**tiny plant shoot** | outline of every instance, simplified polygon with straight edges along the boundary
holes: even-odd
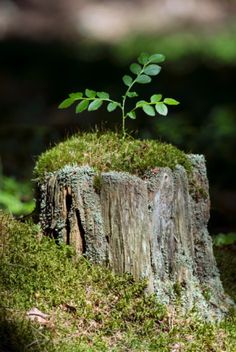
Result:
[[[134,84],[147,84],[151,82],[152,78],[160,73],[161,68],[158,64],[163,62],[165,59],[164,55],[160,54],[154,54],[150,56],[146,53],[142,53],[138,58],[136,63],[132,63],[129,68],[134,77],[125,74],[122,79],[127,88],[122,98],[121,102],[115,101],[111,99],[109,93],[105,92],[97,92],[93,90],[87,89],[83,92],[70,93],[68,98],[63,101],[59,106],[59,109],[64,109],[70,107],[73,103],[77,103],[76,108],[76,113],[80,113],[85,110],[94,111],[100,108],[105,103],[107,103],[107,111],[111,112],[117,109],[117,108],[121,110],[122,125],[122,135],[124,139],[126,135],[126,128],[125,123],[127,118],[136,119],[136,110],[141,109],[149,116],[156,116],[156,113],[166,116],[168,112],[168,108],[167,105],[177,105],[180,103],[172,98],[163,98],[161,94],[155,94],[150,97],[150,101],[141,100],[137,101],[134,107],[130,110],[126,112],[126,105],[127,99],[130,99],[138,97],[138,93],[133,90]]]

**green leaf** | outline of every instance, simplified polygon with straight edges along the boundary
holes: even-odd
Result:
[[[68,98],[66,99],[60,103],[61,104],[57,107],[60,109],[64,109],[69,107],[74,103],[74,99],[70,98]]]
[[[85,95],[89,98],[94,98],[96,96],[96,92],[94,90],[86,89],[85,91]]]
[[[153,64],[146,66],[144,69],[144,73],[148,75],[154,76],[158,74],[159,74],[160,70],[161,72],[161,67],[158,65]]]
[[[109,99],[109,93],[103,92],[97,92],[97,96],[101,99]]]
[[[158,102],[155,106],[157,112],[161,115],[166,116],[168,113],[168,109],[166,105],[162,102]]]
[[[75,101],[76,100],[78,100],[83,97],[83,93],[79,92],[74,92],[76,93],[70,93],[69,96],[71,98]]]
[[[150,105],[146,105],[148,104],[144,105],[143,104],[142,108],[145,113],[150,116],[155,116],[156,112],[155,114],[155,109]]]
[[[165,56],[161,54],[154,54],[149,57],[149,62],[152,63],[160,63],[164,61],[165,61]]]
[[[110,102],[107,106],[107,111],[110,112],[114,111],[118,106],[118,103],[114,102]]]
[[[90,103],[88,107],[88,111],[94,111],[101,107],[103,103],[104,102],[100,99],[96,99]]]
[[[155,94],[151,96],[151,102],[156,103],[154,102],[158,102],[162,99],[162,95],[160,94]]]
[[[151,77],[148,76],[144,74],[143,74],[139,76],[138,75],[136,82],[142,84],[146,84],[151,82]]]
[[[139,57],[138,58],[138,62],[143,65],[147,63],[149,60],[149,55],[146,53],[141,53]]]
[[[137,75],[141,72],[142,68],[138,63],[132,63],[130,66],[130,70],[132,73]]]
[[[141,100],[136,103],[136,107],[141,107],[145,104],[147,104],[147,102],[143,100]]]
[[[131,77],[128,75],[124,75],[122,79],[124,83],[126,86],[130,86],[131,85],[133,81],[132,77]]]
[[[132,119],[136,119],[136,113],[133,111],[131,111],[126,115]]]
[[[89,101],[87,100],[82,100],[76,107],[76,113],[79,113],[87,109],[88,105],[89,105]]]
[[[165,104],[170,105],[177,105],[180,103],[178,101],[172,98],[165,98],[164,101]]]
[[[137,97],[139,95],[135,92],[128,92],[127,95],[129,98]]]

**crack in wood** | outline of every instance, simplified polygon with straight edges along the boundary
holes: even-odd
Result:
[[[80,212],[77,208],[75,212],[78,226],[81,240],[82,250],[82,254],[85,254],[86,252],[86,247],[85,232],[84,228],[82,224],[80,213]]]
[[[66,212],[66,222],[65,220],[66,226],[66,244],[69,245],[71,244],[70,241],[71,226],[70,225],[70,218],[69,218],[71,210],[72,204],[72,196],[68,189],[67,189],[65,198]]]

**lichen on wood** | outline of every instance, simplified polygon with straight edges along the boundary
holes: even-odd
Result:
[[[44,179],[39,180],[40,197],[38,201],[41,225],[44,232],[54,237],[59,241],[63,241],[74,246],[79,255],[84,255],[94,262],[108,266],[118,273],[130,272],[135,279],[146,278],[148,283],[148,291],[155,293],[162,302],[171,305],[178,303],[181,310],[188,311],[196,308],[204,318],[221,318],[232,303],[224,293],[217,268],[213,253],[211,239],[207,230],[210,206],[208,183],[204,157],[200,155],[188,155],[192,168],[191,175],[179,164],[172,170],[167,167],[160,167],[149,170],[141,177],[124,172],[111,171],[98,173],[92,168],[88,166],[66,166],[54,172],[46,174]]]

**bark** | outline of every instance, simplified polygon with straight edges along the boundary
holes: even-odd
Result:
[[[161,302],[171,305],[178,303],[180,309],[187,311],[196,308],[203,317],[210,318],[221,318],[232,304],[230,300],[224,293],[214,257],[211,239],[208,233],[207,226],[209,218],[210,203],[207,177],[204,157],[199,155],[189,155],[193,168],[192,174],[188,175],[183,167],[179,166],[173,171],[168,168],[156,168],[152,171],[147,172],[143,179],[127,173],[109,172],[96,175],[95,171],[89,167],[76,167],[68,166],[54,173],[47,174],[43,181],[39,183],[40,196],[38,203],[40,214],[40,222],[43,230],[46,234],[51,235],[59,241],[63,241],[74,246],[78,255],[84,255],[93,262],[109,266],[117,273],[131,272],[135,279],[146,278],[148,283],[148,291],[156,293]]]

